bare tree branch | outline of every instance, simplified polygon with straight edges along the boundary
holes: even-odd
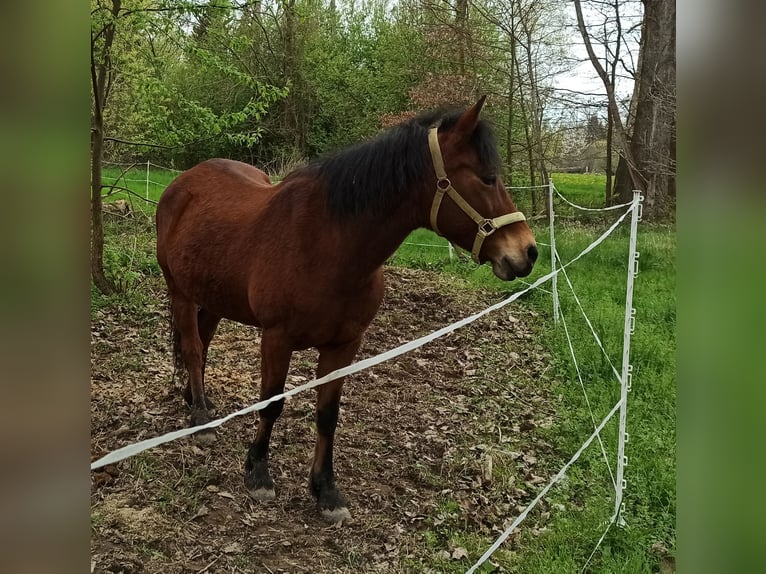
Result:
[[[629,145],[626,131],[620,115],[616,100],[614,86],[594,51],[589,34],[584,21],[582,9],[581,0],[574,0],[575,9],[579,30],[592,65],[605,87],[609,104],[609,111],[614,123],[615,132],[622,154],[625,158],[631,179],[635,189],[643,187],[641,183],[644,179],[638,171]]]

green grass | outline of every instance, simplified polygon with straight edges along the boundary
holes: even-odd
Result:
[[[588,566],[588,572],[610,573],[659,572],[661,557],[650,550],[659,541],[675,555],[675,228],[641,223],[637,245],[641,260],[633,294],[638,323],[631,344],[631,360],[634,370],[633,389],[628,398],[628,432],[625,503],[625,527],[612,527]],[[614,491],[599,445],[595,441],[569,471],[566,482],[553,487],[547,501],[563,504],[567,510],[553,513],[546,532],[534,536],[525,525],[513,551],[501,550],[492,559],[515,573],[580,572],[612,514]],[[576,292],[618,372],[621,366],[629,227],[623,223],[608,240],[567,270]],[[592,432],[593,425],[570,354],[562,323],[554,328],[551,296],[537,289],[517,303],[531,306],[546,317],[547,328],[537,335],[553,357],[551,377],[560,382],[561,406],[556,424],[547,431],[546,439],[556,447],[562,467]],[[561,306],[596,421],[600,422],[619,399],[619,384],[586,324],[562,275],[558,276]],[[523,287],[501,282],[493,276],[489,267],[449,258],[448,248],[418,247],[406,243],[447,243],[428,230],[415,231],[393,257],[391,263],[459,275],[472,283],[506,294]],[[610,215],[594,214],[560,218],[556,226],[557,247],[562,261],[569,261],[603,232],[623,211],[614,211]],[[593,207],[603,206],[604,175],[558,174],[552,177],[559,191],[576,204]],[[442,523],[432,535],[440,540],[449,539],[467,548],[471,556],[480,556],[493,540],[467,535],[456,526],[446,532]],[[613,472],[617,449],[617,416],[607,425],[602,435]],[[541,245],[538,264],[528,282],[550,271],[550,249]],[[549,243],[547,219],[530,222],[539,242]],[[463,572],[466,565],[439,561],[436,567],[447,572]],[[574,213],[557,199],[555,213]]]
[[[103,183],[130,189],[132,193],[104,188],[104,203],[124,200],[129,203],[133,212],[132,217],[125,218],[119,215],[106,213],[104,217],[104,268],[106,274],[122,292],[111,296],[103,296],[91,283],[91,312],[103,307],[116,306],[131,309],[139,309],[153,294],[142,288],[151,280],[161,275],[155,252],[154,214],[156,209],[155,203],[167,186],[179,173],[153,168],[149,171],[148,202],[144,200],[147,194],[147,171],[145,164],[125,171],[117,167],[105,167],[103,171]]]
[[[625,496],[627,527],[612,529],[591,565],[592,572],[653,572],[658,568],[659,557],[650,554],[652,543],[661,542],[672,550],[675,545],[675,237],[671,228],[643,226],[639,231],[640,271],[635,283],[634,306],[637,310],[637,327],[631,342],[631,362],[634,368],[633,389],[628,398],[628,430],[631,438],[625,449],[630,461],[626,469],[627,488]],[[627,251],[627,228],[622,228],[606,243],[574,265],[569,273],[576,292],[619,372],[621,362]],[[600,451],[594,443],[576,465],[591,472],[571,475],[573,486],[582,489],[584,513],[581,520],[563,519],[559,530],[554,528],[544,542],[531,542],[529,564],[518,572],[547,572],[539,561],[547,555],[552,571],[560,571],[555,549],[568,548],[561,556],[579,556],[581,566],[598,537],[600,522],[610,516],[612,489]],[[597,346],[570,293],[565,281],[560,281],[561,305],[597,422],[603,417],[619,399],[619,389],[610,366]],[[562,414],[561,424],[552,428],[550,440],[565,455],[573,453],[593,428],[570,356],[562,326],[542,334],[546,346],[553,350],[555,372],[566,382],[562,387],[567,411]],[[558,242],[563,260],[567,261],[595,238],[597,231],[579,225],[562,228]],[[605,429],[604,440],[608,453],[616,453],[616,416]]]
[[[606,176],[602,174],[579,174],[555,173],[550,175],[555,187],[565,195],[570,201],[586,207],[603,207],[604,205]],[[560,202],[556,204],[557,210],[561,207]]]
[[[169,183],[179,174],[175,171],[151,168],[147,174],[146,164],[131,168],[123,173],[123,169],[130,166],[116,167],[105,167],[102,174],[103,184],[107,186],[113,184],[118,187],[130,189],[133,193],[105,188],[104,193],[106,202],[114,201],[120,199],[128,201],[133,210],[149,214],[153,214],[155,210],[152,201],[156,202]],[[144,201],[148,197],[149,201]]]

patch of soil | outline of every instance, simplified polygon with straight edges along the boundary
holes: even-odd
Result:
[[[248,572],[419,572],[444,557],[468,566],[476,556],[465,557],[463,548],[454,549],[447,533],[456,530],[485,537],[489,545],[518,508],[531,500],[547,472],[537,467],[552,450],[537,431],[553,423],[556,399],[545,374],[549,359],[532,334],[541,326],[538,315],[518,302],[417,350],[346,379],[335,449],[336,476],[354,518],[340,527],[324,524],[306,487],[315,436],[313,391],[288,401],[272,437],[271,472],[276,484],[277,500],[267,504],[251,501],[241,482],[245,453],[257,427],[257,416],[239,417],[218,428],[216,443],[203,449],[190,438],[172,442],[92,474],[92,571],[105,573]],[[156,302],[133,314],[120,309],[99,311],[92,325],[92,453],[95,458],[121,446],[188,425],[188,409],[174,384],[166,301],[158,284]],[[359,359],[380,353],[498,302],[502,295],[467,288],[456,279],[422,271],[387,267],[387,296],[365,339]],[[205,384],[221,415],[258,401],[259,333],[255,329],[224,321],[210,348]],[[294,354],[287,382],[288,389],[314,377],[316,352],[307,351]]]

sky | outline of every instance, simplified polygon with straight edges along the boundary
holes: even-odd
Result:
[[[605,98],[605,89],[588,58],[586,49],[576,25],[576,17],[573,2],[568,2],[565,10],[567,23],[571,25],[569,36],[571,38],[570,53],[572,57],[582,61],[559,75],[553,84],[556,89],[598,94],[600,99]],[[641,2],[629,0],[621,3],[622,23],[624,29],[640,23],[642,11]],[[631,67],[637,62],[639,33],[639,29],[625,38],[626,43],[622,49],[625,54],[625,62],[627,66]],[[588,29],[594,33],[600,30],[605,18],[585,2],[583,2],[583,15]],[[616,80],[618,98],[630,98],[633,88],[633,81],[623,69],[622,74]],[[604,51],[602,46],[594,42],[594,49],[598,55],[602,55]],[[628,50],[632,55],[632,59],[626,54]]]

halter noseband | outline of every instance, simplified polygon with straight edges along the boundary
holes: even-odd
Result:
[[[429,146],[437,179],[436,190],[430,213],[430,221],[432,229],[438,234],[442,235],[437,226],[437,219],[440,206],[445,193],[478,225],[478,229],[471,252],[474,262],[479,263],[479,255],[484,239],[502,227],[517,222],[526,220],[525,216],[519,211],[507,214],[491,219],[484,218],[464,200],[452,185],[446,174],[438,141],[438,125],[429,129]]]

